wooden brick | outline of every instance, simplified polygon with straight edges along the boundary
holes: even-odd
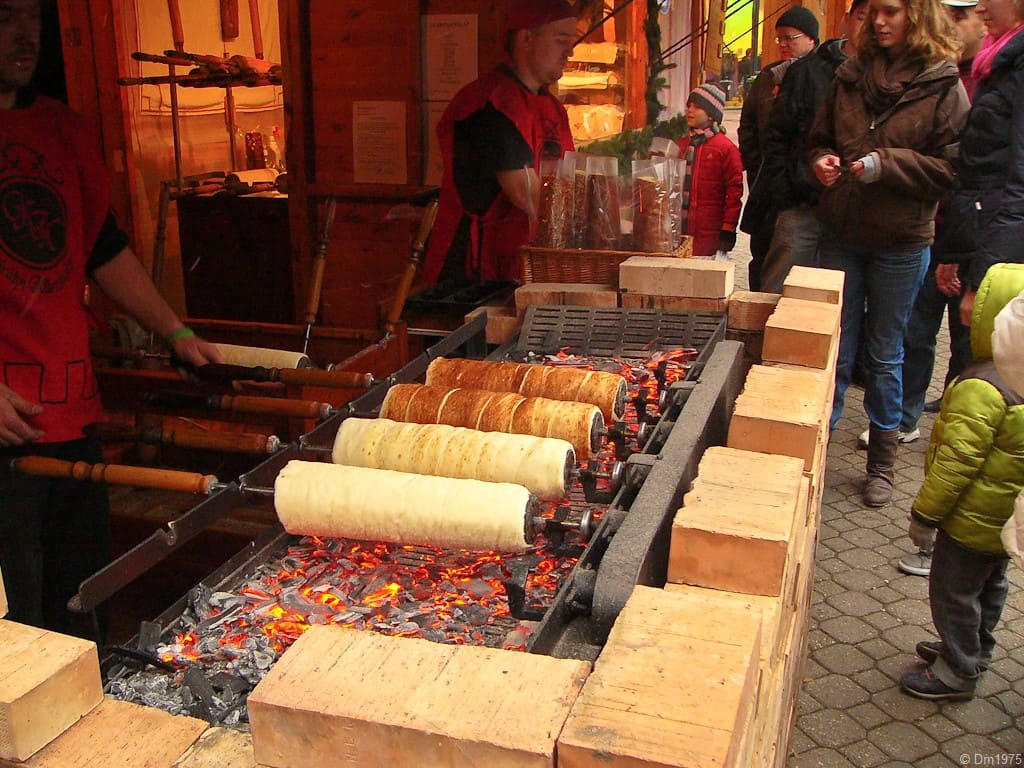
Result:
[[[23,761],[52,741],[102,701],[102,687],[96,646],[93,642],[0,619],[0,758]]]
[[[542,306],[563,305],[609,307],[618,307],[619,296],[615,286],[599,284],[547,283],[530,283],[521,286],[515,290],[515,301],[517,313],[521,318],[527,306],[536,305]]]
[[[592,768],[597,765],[627,768],[710,767],[741,768],[743,735],[750,723],[756,694],[761,612],[725,604],[712,613],[701,603],[654,588],[636,587],[615,623],[593,671],[571,711],[558,742],[558,768]]]
[[[450,646],[323,625],[313,627],[284,653],[247,699],[256,762],[282,768],[320,768],[327,754],[334,766],[422,766],[427,765],[554,766],[555,740],[589,671],[589,663],[472,646]]]
[[[149,768],[170,768],[208,727],[206,722],[193,718],[172,715],[155,708],[104,698],[100,704],[76,724],[24,763],[0,761],[0,766],[32,768]]]
[[[497,345],[504,344],[511,340],[522,327],[522,321],[516,314],[514,308],[510,307],[480,306],[465,315],[465,321],[469,322],[481,313],[486,312],[488,317],[485,334],[486,344]]]
[[[835,270],[802,266],[794,266],[784,280],[782,296],[790,298],[808,300],[841,305],[844,281],[844,273],[839,270]]]
[[[252,739],[251,734],[230,728],[215,727],[207,729],[185,754],[174,763],[172,768],[258,768],[253,752]]]
[[[824,412],[823,375],[811,369],[802,370],[786,370],[755,365],[750,370],[744,390],[736,399],[727,437],[727,445],[733,448],[771,454],[793,456],[804,461],[804,470],[812,470],[818,453],[819,438],[826,416]]]
[[[703,458],[697,476],[673,522],[668,571],[668,581],[749,594],[775,596],[783,595],[795,523],[803,524],[806,518],[805,509],[797,509],[802,473],[800,461],[791,461],[778,469],[780,482],[758,484],[756,479],[759,474],[753,467],[758,461],[752,453],[749,472],[735,476],[709,472],[705,479],[701,468],[716,461],[716,456]]]
[[[772,293],[745,291],[734,291],[730,297],[728,311],[727,328],[745,331],[763,331],[766,323],[781,298],[779,294]]]
[[[766,324],[763,351],[763,358],[767,360],[824,369],[831,368],[834,344],[839,331],[840,311],[838,305],[783,297]]]
[[[636,256],[625,260],[619,267],[619,285],[623,292],[660,296],[715,298],[728,298],[733,289],[735,265],[732,261],[725,261],[701,259],[680,259],[664,257]]]

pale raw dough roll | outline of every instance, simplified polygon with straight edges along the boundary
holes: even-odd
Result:
[[[424,545],[455,549],[485,550],[503,552],[520,551],[528,547],[526,530],[536,502],[525,487],[509,483],[490,483],[474,480],[438,477],[385,470],[292,460],[279,472],[275,485],[275,506],[279,519],[286,530],[293,534]]]
[[[391,387],[382,404],[380,414],[382,418],[420,423],[437,423],[486,431],[497,431],[563,439],[572,445],[578,459],[585,460],[600,446],[599,434],[604,430],[604,421],[600,410],[592,404],[535,397],[526,397],[514,393],[413,384],[399,384]]]
[[[221,353],[226,363],[241,366],[285,369],[292,368],[313,368],[310,358],[304,353],[285,350],[270,349],[219,343],[214,344]]]
[[[628,396],[628,388],[624,378],[619,374],[575,368],[506,362],[437,358],[429,365],[426,375],[426,384],[439,386],[514,392],[527,397],[542,397],[556,400],[590,403],[597,406],[606,420],[614,421],[622,418]]]
[[[441,424],[404,423],[384,418],[372,419],[347,418],[340,425],[333,448],[332,459],[337,464],[494,482],[508,482],[522,485],[540,499],[562,499],[567,491],[568,473],[576,464],[572,445],[562,439],[496,432],[486,432]]]

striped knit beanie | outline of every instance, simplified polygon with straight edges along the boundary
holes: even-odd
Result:
[[[721,123],[724,117],[725,99],[725,93],[717,86],[711,83],[704,83],[693,90],[687,99],[687,103],[693,103],[705,111],[714,123]]]

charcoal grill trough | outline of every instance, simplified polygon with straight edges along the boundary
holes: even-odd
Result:
[[[145,622],[127,648],[110,649],[103,662],[107,690],[114,696],[208,719],[212,723],[245,727],[244,698],[287,646],[310,624],[327,622],[445,642],[474,643],[566,658],[596,659],[614,622],[636,584],[659,586],[665,584],[671,523],[707,446],[724,444],[732,405],[742,383],[742,345],[724,340],[724,314],[579,307],[529,307],[519,337],[492,352],[488,360],[596,367],[603,370],[640,371],[630,415],[609,432],[601,463],[581,466],[570,498],[546,511],[546,528],[538,546],[521,555],[487,558],[476,553],[436,552],[428,548],[335,540],[321,542],[275,530],[236,554],[152,622]],[[332,445],[340,423],[348,417],[375,418],[389,386],[421,380],[433,358],[467,355],[481,348],[485,319],[478,316],[332,415],[294,444],[288,445],[82,585],[76,607],[86,611],[245,500],[250,505],[292,458],[308,458]],[[610,484],[607,468],[621,459],[621,485]],[[343,607],[331,612],[341,582],[354,590],[338,600]],[[349,567],[368,580],[350,586]],[[258,614],[272,597],[277,615]],[[682,371],[683,350],[693,350]],[[315,581],[326,574],[330,587]],[[251,634],[235,631],[244,623]]]

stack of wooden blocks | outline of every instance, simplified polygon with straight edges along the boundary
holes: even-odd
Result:
[[[681,311],[726,312],[733,291],[735,264],[730,261],[643,255],[630,256],[620,265],[618,285],[589,283],[527,283],[516,289],[514,309],[508,306],[481,306],[465,316],[467,321],[485,311],[488,316],[486,336],[488,344],[502,344],[514,337],[521,327],[527,307],[564,305],[617,308],[657,308]]]

